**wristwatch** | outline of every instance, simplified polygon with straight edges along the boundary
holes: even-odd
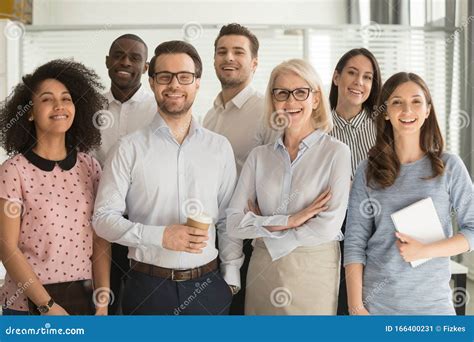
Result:
[[[237,286],[233,285],[229,285],[230,289],[231,289],[232,295],[236,295],[240,290],[241,289]]]
[[[42,314],[44,314],[48,312],[55,303],[53,299],[51,297],[50,299],[46,305],[41,305],[37,307],[37,310]]]

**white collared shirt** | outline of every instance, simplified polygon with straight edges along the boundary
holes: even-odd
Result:
[[[236,180],[236,171],[234,158],[231,146],[227,139],[202,127],[193,118],[188,134],[180,146],[169,128],[158,112],[150,125],[123,138],[119,142],[112,150],[107,158],[96,198],[93,222],[98,235],[112,242],[118,243],[129,247],[128,257],[140,262],[173,269],[189,269],[207,264],[218,256],[218,251],[215,246],[216,232],[217,228],[222,274],[228,284],[240,286],[240,275],[239,270],[243,262],[242,240],[229,237],[226,231],[226,220],[225,211],[231,198]],[[212,217],[213,223],[209,229],[209,238],[202,254],[194,254],[166,249],[162,246],[163,233],[166,226],[174,224],[185,224],[187,217],[202,211]],[[122,216],[126,210],[128,214],[128,220]]]
[[[203,122],[203,126],[210,130],[225,136],[230,141],[235,155],[238,175],[248,155],[254,147],[275,142],[278,137],[282,133],[272,129],[269,125],[265,123],[264,114],[264,97],[250,85],[249,85],[224,105],[220,92],[214,102],[213,106],[206,115]]]
[[[230,235],[244,239],[262,238],[273,260],[280,258],[290,253],[299,246],[314,246],[336,240],[342,240],[341,227],[345,217],[350,189],[350,151],[346,145],[317,129],[300,143],[297,157],[291,162],[289,154],[280,137],[275,143],[257,147],[251,152],[244,166],[231,202],[227,211],[227,229]],[[305,208],[328,188],[330,186],[332,195],[328,203],[329,208],[299,227],[277,232],[270,232],[264,226],[287,226],[289,216]],[[248,200],[258,203],[262,216],[249,212],[245,213]]]
[[[150,124],[157,111],[156,101],[153,94],[145,89],[142,84],[134,95],[127,101],[123,103],[115,99],[110,90],[103,95],[107,98],[108,105],[107,110],[112,114],[112,118],[104,118],[105,123],[101,129],[101,134],[102,142],[100,147],[94,151],[93,155],[99,162],[103,166],[106,160],[107,154],[120,138]]]

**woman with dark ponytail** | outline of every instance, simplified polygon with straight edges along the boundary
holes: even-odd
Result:
[[[474,246],[474,214],[472,181],[460,157],[443,151],[443,140],[428,87],[417,74],[401,72],[390,77],[383,86],[378,100],[376,145],[370,150],[368,160],[362,162],[357,170],[352,187],[347,220],[345,246],[345,264],[350,314],[360,315],[367,314],[386,315],[455,315],[450,286],[449,257],[472,250]],[[396,232],[390,216],[395,212],[428,197],[432,199],[447,239],[428,244],[421,243],[410,236]],[[411,267],[410,262],[427,258],[433,258],[418,267]],[[453,232],[452,213],[456,214],[459,232]]]

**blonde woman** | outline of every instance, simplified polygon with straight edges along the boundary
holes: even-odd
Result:
[[[326,134],[332,129],[331,112],[318,75],[309,63],[297,58],[280,64],[272,72],[266,92],[266,115],[272,128],[282,129],[282,135],[275,143],[257,147],[252,151],[243,167],[240,178],[227,213],[227,229],[231,236],[247,239],[255,239],[247,280],[247,290],[245,313],[249,315],[336,315],[339,278],[340,255],[339,242],[342,238],[340,230],[346,211],[350,186],[350,152],[347,146]]]

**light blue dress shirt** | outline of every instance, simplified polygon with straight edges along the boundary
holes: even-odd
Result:
[[[244,165],[238,184],[227,212],[227,230],[231,236],[249,239],[262,238],[273,260],[280,258],[290,253],[299,246],[314,246],[336,240],[342,240],[341,228],[346,212],[350,188],[351,168],[351,160],[349,148],[341,142],[317,129],[305,138],[300,144],[297,156],[292,162],[281,137],[275,143],[257,147],[253,149]],[[280,226],[287,225],[289,216],[296,213],[311,204],[327,187],[331,187],[332,197],[328,203],[329,208],[299,227],[277,232],[270,232],[264,226]],[[247,206],[247,200],[257,201],[263,217],[250,212],[244,213]]]
[[[189,269],[207,264],[218,256],[218,251],[215,246],[216,232],[217,228],[221,263],[221,271],[228,284],[240,286],[240,275],[239,270],[243,261],[242,240],[229,237],[226,231],[226,220],[225,211],[231,198],[236,180],[236,167],[231,146],[227,139],[200,126],[193,117],[188,134],[181,145],[175,140],[170,129],[158,112],[150,125],[121,139],[111,152],[105,163],[96,200],[93,222],[97,234],[109,241],[121,244],[129,247],[128,257],[140,262],[173,269]],[[162,245],[163,233],[167,225],[178,224],[185,224],[187,216],[202,212],[214,218],[209,230],[209,239],[201,255],[165,249]],[[128,219],[122,217],[126,212]]]

